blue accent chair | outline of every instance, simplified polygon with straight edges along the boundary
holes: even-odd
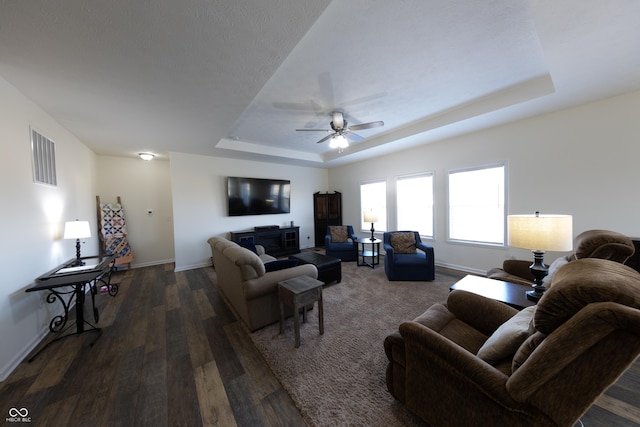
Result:
[[[384,262],[385,272],[389,281],[431,281],[435,279],[434,248],[421,242],[421,240],[418,232],[413,232],[415,236],[416,253],[412,254],[396,253],[391,243],[391,235],[395,233],[407,233],[412,231],[394,231],[383,233],[383,246],[385,253]]]
[[[357,242],[358,238],[355,234],[352,226],[347,224],[347,242],[332,242],[331,237],[331,226],[327,226],[327,232],[325,238],[325,252],[327,256],[338,258],[342,261],[357,261]]]

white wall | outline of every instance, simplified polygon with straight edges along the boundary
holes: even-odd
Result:
[[[434,171],[436,184],[435,205],[435,255],[437,264],[481,272],[500,265],[503,259],[513,256],[526,259],[533,259],[528,251],[510,248],[497,249],[450,243],[446,241],[446,180],[448,170],[503,161],[508,163],[508,193],[509,213],[518,214],[535,212],[571,214],[574,218],[574,235],[587,229],[600,228],[615,230],[633,237],[640,237],[640,200],[637,196],[640,177],[638,162],[640,155],[640,121],[637,113],[640,109],[640,91],[554,113],[548,114],[460,137],[333,169],[329,172],[329,184],[332,189],[343,192],[344,199],[358,201],[350,205],[345,204],[343,219],[345,223],[360,224],[359,183],[368,180],[382,178],[387,180],[389,210],[395,211],[395,176],[424,171]],[[545,260],[549,263],[560,254],[547,254]],[[389,229],[394,229],[396,223],[389,223]]]
[[[170,160],[174,214],[174,226],[176,271],[210,265],[211,252],[207,240],[210,236],[221,235],[228,237],[228,232],[248,229],[262,225],[273,225],[286,226],[293,220],[295,225],[300,227],[300,244],[302,248],[314,246],[313,209],[313,193],[319,191],[327,191],[328,173],[325,169],[294,166],[176,153],[171,153]],[[227,217],[226,194],[226,176],[240,176],[277,179],[287,179],[291,181],[291,214],[286,214]]]
[[[128,235],[127,238],[134,255],[133,268],[170,262],[174,261],[173,220],[173,213],[169,161],[157,159],[150,161],[144,161],[138,158],[128,158],[105,156],[97,156],[97,193],[102,203],[115,203],[120,195],[124,211]],[[151,210],[152,214],[147,213]]]
[[[61,239],[64,222],[75,219],[89,220],[94,231],[96,226],[95,203],[91,196],[95,191],[95,155],[49,116],[13,88],[7,81],[0,77],[0,144],[2,151],[0,158],[0,183],[2,204],[0,226],[2,245],[0,260],[1,281],[0,286],[0,380],[4,379],[47,331],[52,311],[60,308],[44,302],[45,293],[24,293],[36,277],[75,256],[75,242]],[[33,180],[30,141],[30,125],[56,143],[57,187],[36,184]],[[97,238],[94,234],[82,247],[82,255],[97,254]]]

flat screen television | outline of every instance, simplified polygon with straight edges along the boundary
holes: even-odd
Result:
[[[227,189],[228,215],[233,216],[290,213],[290,180],[284,180],[268,179],[237,177],[227,177]]]

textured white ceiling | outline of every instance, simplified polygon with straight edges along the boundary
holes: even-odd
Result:
[[[620,93],[640,88],[640,2],[636,0],[457,0],[405,0],[392,2],[380,0],[183,0],[88,2],[84,0],[0,0],[0,74],[99,154],[128,156],[144,150],[164,155],[172,151],[325,166],[331,166]],[[386,126],[357,132],[364,140],[341,153],[329,149],[328,144],[316,144],[325,132],[295,132],[296,128],[328,129],[331,111],[343,111],[351,124],[383,120]]]

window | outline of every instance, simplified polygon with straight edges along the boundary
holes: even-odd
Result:
[[[434,233],[433,199],[434,195],[433,186],[434,184],[433,173],[424,174],[400,177],[397,178],[396,186],[397,194],[397,226],[398,230],[403,230],[418,231],[421,236],[433,238]]]
[[[361,210],[360,214],[361,220],[361,230],[371,230],[371,223],[366,223],[364,220],[363,213],[365,210],[372,209],[377,215],[378,221],[373,224],[376,231],[387,231],[386,191],[386,181],[377,181],[360,185],[361,203]]]
[[[31,142],[33,165],[34,181],[40,183],[57,186],[55,155],[55,143],[45,136],[32,129],[31,134]]]
[[[505,202],[506,168],[504,164],[469,169],[450,171],[448,185],[448,216],[448,236],[450,240],[496,245],[504,245],[505,239]]]

